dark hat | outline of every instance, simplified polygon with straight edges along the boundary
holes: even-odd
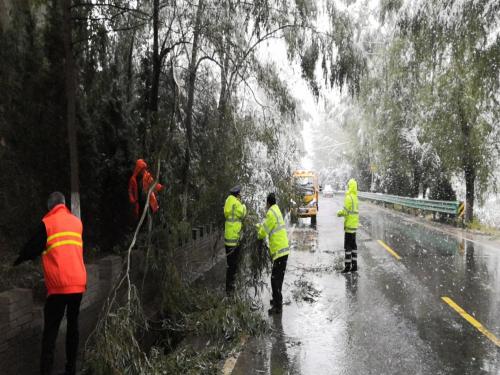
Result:
[[[239,185],[237,185],[233,187],[228,191],[232,194],[239,194],[241,190],[241,186]]]
[[[276,197],[274,193],[269,193],[267,197],[266,201],[270,206],[271,204],[271,206],[276,204]]]

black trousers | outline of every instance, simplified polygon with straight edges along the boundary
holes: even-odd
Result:
[[[239,246],[235,247],[226,246],[226,258],[227,262],[226,279],[226,293],[233,293],[235,286],[235,279],[239,264],[240,258],[240,250]]]
[[[285,255],[275,260],[273,263],[271,278],[272,296],[273,301],[273,305],[281,307],[283,302],[282,293],[282,288],[286,267],[287,263],[288,255]]]
[[[40,371],[42,375],[50,375],[52,370],[54,359],[54,350],[60,324],[63,317],[66,311],[67,324],[66,347],[66,375],[74,375],[76,372],[76,362],[78,350],[79,338],[78,316],[82,297],[82,292],[77,294],[57,294],[48,296],[44,308],[44,328],[43,332]]]
[[[356,264],[357,266],[357,250],[356,237],[356,233],[347,233],[346,231],[344,240],[345,258],[345,262],[346,266],[354,265]]]

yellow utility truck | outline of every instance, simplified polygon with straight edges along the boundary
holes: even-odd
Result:
[[[316,225],[316,217],[319,207],[319,187],[318,176],[314,171],[306,170],[297,170],[292,174],[295,191],[295,195],[297,198],[298,202],[295,202],[295,206],[292,211],[292,218],[305,217],[311,217],[311,225]]]

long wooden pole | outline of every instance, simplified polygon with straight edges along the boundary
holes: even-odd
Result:
[[[71,8],[71,0],[63,0],[61,4],[63,12],[63,39],[65,55],[65,79],[67,107],[67,126],[69,150],[70,161],[71,189],[71,210],[74,215],[81,218],[80,206],[79,183],[79,175],[78,152],[77,142],[76,119],[76,88],[75,65],[72,48],[72,31]]]

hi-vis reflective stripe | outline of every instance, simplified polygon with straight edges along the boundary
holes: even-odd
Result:
[[[270,210],[273,214],[276,220],[277,226],[269,232],[267,229],[266,232],[268,232],[269,236],[281,230],[286,229],[286,227],[282,221],[281,222],[278,215],[271,207]]]
[[[46,255],[49,251],[57,247],[59,247],[65,245],[75,245],[81,247],[83,246],[82,242],[80,242],[72,240],[64,240],[66,241],[62,241],[56,242],[48,247],[42,254],[42,255]]]
[[[269,232],[269,236],[270,236],[278,231],[285,229],[286,229],[285,225],[280,225],[278,226]]]
[[[348,215],[357,215],[360,213],[355,209],[358,207],[354,207],[354,201],[352,196],[350,195],[351,202],[351,206],[352,210],[347,209],[347,207],[344,207],[344,208]]]
[[[286,252],[290,249],[287,247],[282,249],[278,251],[277,250],[277,254],[281,254]]]
[[[237,239],[226,239],[225,237],[225,243],[232,244],[238,244],[239,240]]]
[[[276,212],[271,208],[270,209],[270,210],[273,214],[275,217],[277,224],[277,225],[281,224],[278,216]]]
[[[262,225],[265,231],[268,235],[270,234],[270,230],[266,224],[265,223]]]
[[[236,204],[233,204],[232,206],[232,210],[231,217],[227,219],[226,218],[226,222],[242,222],[242,220],[238,218],[237,219],[235,214]]]
[[[81,234],[76,232],[72,232],[66,231],[68,232],[59,232],[54,234],[47,238],[47,244],[52,240],[56,238],[63,237],[76,237],[80,239],[81,239]]]

